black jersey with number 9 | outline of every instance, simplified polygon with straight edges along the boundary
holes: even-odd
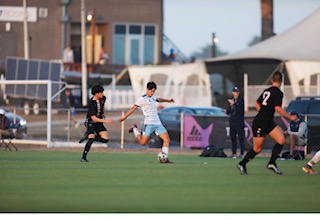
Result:
[[[261,95],[257,100],[257,101],[261,106],[260,110],[256,117],[255,116],[255,120],[262,122],[269,122],[274,119],[273,118],[275,111],[275,107],[278,106],[282,106],[283,93],[282,92],[278,87],[273,87],[273,86],[263,91]]]

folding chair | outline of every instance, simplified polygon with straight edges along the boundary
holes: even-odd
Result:
[[[11,150],[10,146],[14,147],[16,150],[17,151],[18,151],[17,147],[11,142],[16,136],[14,131],[12,130],[14,129],[8,129],[6,130],[0,130],[1,139],[0,148],[3,144],[5,146],[5,150],[8,149],[11,151]],[[7,141],[8,143],[5,142]]]
[[[307,145],[302,145],[304,146],[295,146],[294,149],[293,156],[295,160],[303,160],[305,159],[305,155],[307,151]]]

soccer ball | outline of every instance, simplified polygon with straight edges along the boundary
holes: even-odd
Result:
[[[159,154],[158,152],[157,158],[160,163],[164,163],[167,162],[168,158],[168,155],[166,153],[162,152],[160,152]]]

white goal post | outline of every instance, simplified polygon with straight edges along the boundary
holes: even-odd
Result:
[[[51,147],[52,143],[51,130],[52,104],[52,100],[56,97],[63,91],[67,88],[67,83],[65,82],[57,82],[50,80],[0,80],[0,85],[28,85],[32,84],[37,85],[47,85],[47,133],[47,148]],[[52,94],[52,84],[56,84],[63,85],[65,86],[59,90],[56,94]]]

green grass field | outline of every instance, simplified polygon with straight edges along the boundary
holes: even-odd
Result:
[[[265,168],[268,158],[257,157],[247,165],[249,176],[241,176],[235,165],[240,159],[218,158],[205,158],[189,155],[171,155],[170,158],[175,164],[159,164],[156,160],[156,155],[150,154],[100,153],[90,152],[88,158],[91,163],[79,163],[82,152],[20,151],[16,152],[0,151],[0,212],[66,212],[76,213],[80,212],[119,213],[249,213],[271,212],[275,213],[320,212],[319,200],[320,194],[320,175],[310,175],[302,172],[301,167],[308,161],[278,161],[278,166],[285,174],[277,175]],[[320,170],[319,165],[315,165],[315,170]]]

